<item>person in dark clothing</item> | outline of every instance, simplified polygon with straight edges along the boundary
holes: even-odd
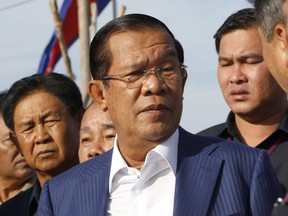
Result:
[[[2,113],[0,110],[0,205],[15,196],[22,191],[24,191],[31,187],[34,183],[36,178],[34,172],[25,160],[23,156],[17,147],[17,143],[12,140],[10,136],[10,129],[5,125]],[[6,91],[0,93],[0,109],[5,100],[7,93]]]
[[[253,8],[243,9],[231,15],[227,19],[215,34],[216,49],[219,56],[218,69],[218,80],[224,97],[231,110],[225,123],[213,126],[198,133],[200,135],[221,137],[229,140],[233,140],[244,144],[253,147],[267,150],[274,168],[283,190],[286,192],[288,188],[288,117],[287,113],[288,107],[287,96],[285,92],[278,84],[268,70],[263,59],[261,40],[258,34],[258,24],[256,18],[254,9]]]
[[[5,123],[12,131],[12,138],[17,139],[19,147],[27,162],[34,170],[37,176],[37,181],[35,185],[27,191],[21,193],[0,206],[0,215],[24,215],[35,215],[37,210],[38,202],[40,196],[41,188],[45,181],[61,173],[78,164],[79,132],[81,119],[84,111],[81,94],[75,82],[64,75],[56,73],[52,73],[47,76],[40,74],[36,74],[22,79],[14,83],[9,90],[5,101],[2,107],[2,111]]]

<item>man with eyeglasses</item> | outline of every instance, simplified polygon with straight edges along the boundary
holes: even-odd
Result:
[[[48,215],[95,215],[99,216],[106,215],[173,215],[177,216],[188,215],[248,215],[261,216],[270,215],[273,203],[281,192],[274,172],[267,155],[264,151],[250,148],[233,142],[211,137],[203,137],[191,134],[179,126],[182,111],[183,99],[183,93],[187,75],[182,46],[163,22],[153,17],[141,14],[129,14],[111,21],[99,30],[92,41],[90,49],[90,66],[93,79],[89,85],[89,92],[93,99],[103,111],[108,111],[114,124],[117,134],[113,149],[97,157],[79,165],[45,183],[41,195],[37,216]]]

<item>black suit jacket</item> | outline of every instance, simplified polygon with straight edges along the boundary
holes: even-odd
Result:
[[[0,216],[32,216],[36,215],[40,193],[40,187],[39,182],[36,182],[32,187],[18,194],[14,197],[8,200],[1,205],[0,206]]]

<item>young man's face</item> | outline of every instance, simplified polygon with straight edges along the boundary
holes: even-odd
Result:
[[[231,110],[237,115],[250,116],[254,118],[265,118],[265,115],[276,112],[279,107],[273,105],[280,104],[286,100],[286,95],[275,80],[267,68],[262,55],[262,45],[258,35],[257,26],[246,30],[240,29],[223,35],[220,43],[218,69],[218,80],[224,97]]]

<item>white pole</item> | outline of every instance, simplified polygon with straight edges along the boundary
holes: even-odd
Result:
[[[50,6],[54,21],[55,25],[56,33],[59,43],[60,50],[64,61],[68,76],[72,79],[75,79],[75,77],[72,71],[71,66],[70,59],[68,55],[63,33],[62,28],[62,23],[58,12],[58,8],[56,0],[50,0]]]
[[[89,31],[89,0],[77,0],[78,8],[78,24],[79,30],[80,48],[81,78],[82,86],[81,90],[83,102],[85,107],[88,105],[89,99],[88,88],[88,84],[91,79],[89,64],[89,46],[90,42]]]
[[[96,27],[97,22],[96,21],[98,12],[97,9],[97,4],[96,2],[92,2],[91,4],[90,2],[90,11],[91,15],[90,20],[90,38],[92,39],[96,33],[97,25]]]

